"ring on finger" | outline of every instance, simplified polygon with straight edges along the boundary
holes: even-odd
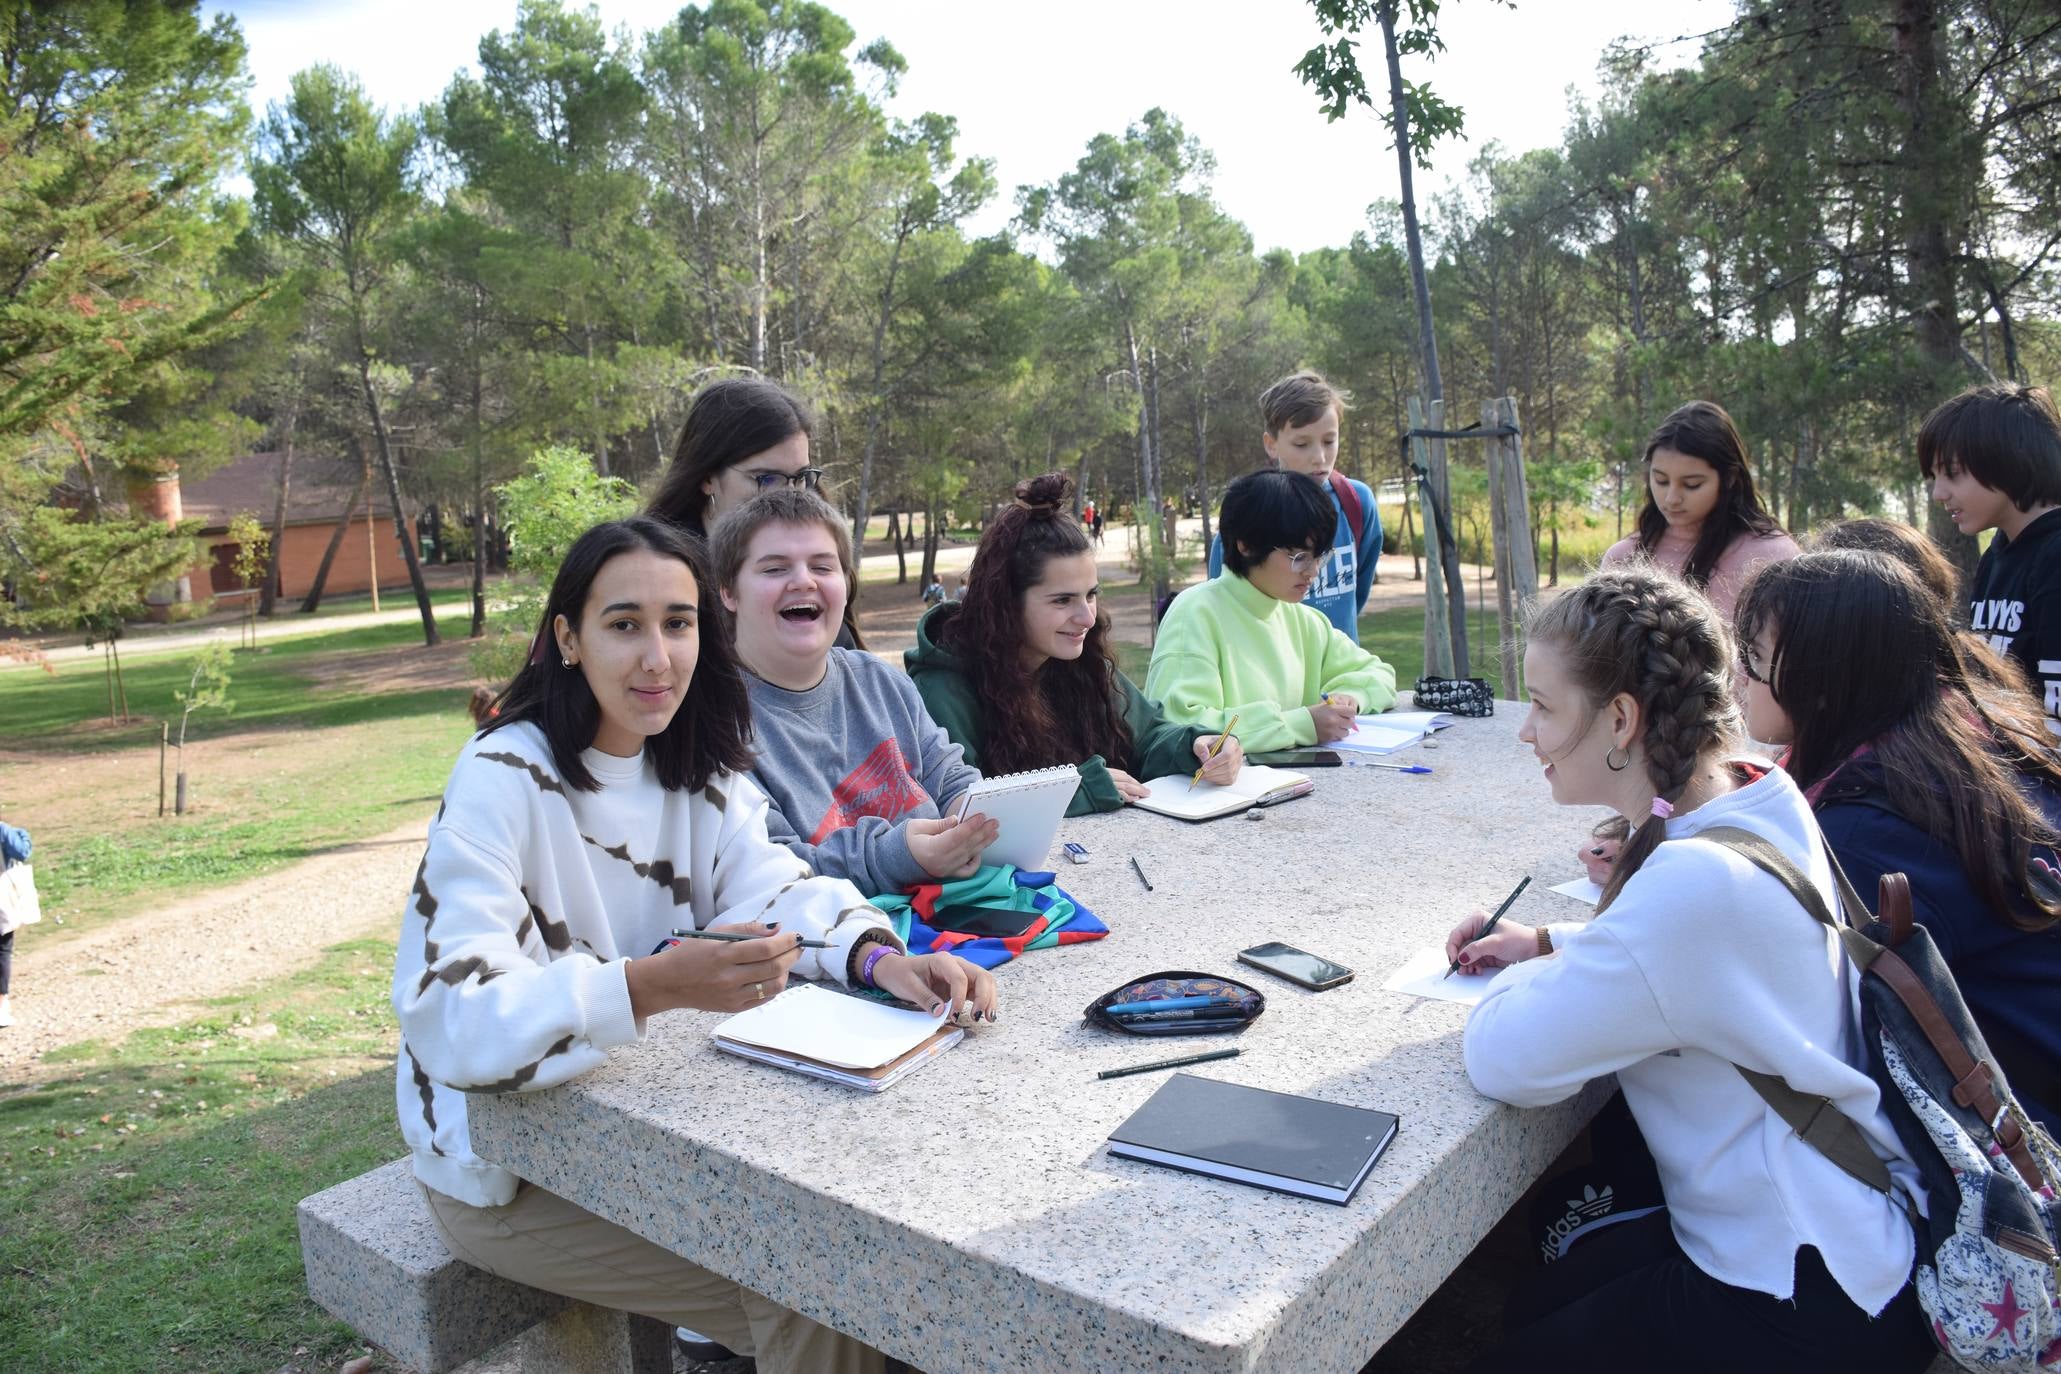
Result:
[[[751,987],[754,1000],[762,1000],[764,996],[764,987],[762,982],[754,982]]]

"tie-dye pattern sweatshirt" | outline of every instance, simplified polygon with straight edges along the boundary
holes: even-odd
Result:
[[[463,1093],[520,1091],[557,1085],[604,1062],[610,1049],[640,1039],[644,1028],[632,1014],[625,973],[628,959],[648,954],[672,929],[761,922],[830,942],[828,950],[804,950],[794,976],[843,981],[852,944],[866,930],[893,928],[846,880],[814,876],[802,860],[767,838],[765,797],[747,776],[720,775],[699,791],[666,791],[646,756],[624,759],[589,750],[581,756],[601,788],[587,793],[562,784],[541,730],[523,722],[474,738],[457,760],[404,911],[392,994],[403,1035],[397,1070],[397,1112],[417,1176],[430,1187],[478,1207],[505,1204],[516,1193],[517,1177],[472,1153]]]

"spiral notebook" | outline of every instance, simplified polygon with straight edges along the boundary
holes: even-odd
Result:
[[[717,1048],[730,1054],[871,1092],[883,1091],[961,1040],[965,1031],[920,1011],[894,1006],[800,982],[769,1001],[723,1020],[711,1032]]]
[[[1058,828],[1080,781],[1079,769],[1073,765],[1062,766],[985,778],[971,787],[967,803],[954,814],[980,813],[1001,823],[998,838],[981,852],[983,865],[1011,865],[1027,871],[1050,871],[1048,860]]]

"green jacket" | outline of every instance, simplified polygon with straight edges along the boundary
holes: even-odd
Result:
[[[938,644],[937,635],[946,621],[961,608],[948,602],[928,610],[918,623],[916,647],[905,652],[905,666],[932,718],[962,750],[967,764],[986,770],[984,709],[954,653]],[[1197,765],[1193,742],[1211,731],[1169,722],[1158,704],[1148,698],[1119,671],[1115,681],[1123,696],[1123,714],[1132,739],[1131,757],[1113,762],[1142,782],[1156,777],[1192,772]],[[1067,810],[1069,816],[1118,810],[1124,803],[1108,771],[1112,764],[1098,755],[1077,762],[1083,779]]]

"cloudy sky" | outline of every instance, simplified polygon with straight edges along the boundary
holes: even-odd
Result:
[[[996,229],[1013,210],[1015,186],[1047,182],[1069,169],[1095,133],[1118,131],[1155,105],[1169,110],[1216,155],[1218,201],[1251,229],[1257,245],[1303,251],[1347,241],[1372,201],[1399,197],[1395,160],[1372,113],[1360,109],[1329,125],[1292,66],[1321,36],[1306,0],[1051,0],[1033,8],[954,0],[829,0],[855,28],[860,44],[884,35],[902,52],[910,68],[889,108],[904,116],[935,109],[959,118],[961,153],[993,157],[1005,195],[971,227]],[[1450,50],[1434,63],[1405,62],[1406,77],[1425,80],[1466,110],[1469,140],[1442,148],[1417,190],[1425,200],[1491,139],[1514,152],[1559,141],[1570,90],[1595,91],[1597,58],[1614,38],[1658,44],[1662,61],[1692,61],[1698,36],[1731,17],[1731,0],[1521,0],[1514,10],[1482,0],[1447,0],[1442,28]],[[473,64],[481,34],[514,24],[516,0],[240,0],[211,7],[236,15],[249,41],[255,108],[282,98],[295,70],[328,61],[358,74],[375,101],[398,110],[435,99],[459,67]],[[677,14],[677,0],[601,0],[603,22],[641,34]],[[1378,35],[1362,63],[1381,62]]]

